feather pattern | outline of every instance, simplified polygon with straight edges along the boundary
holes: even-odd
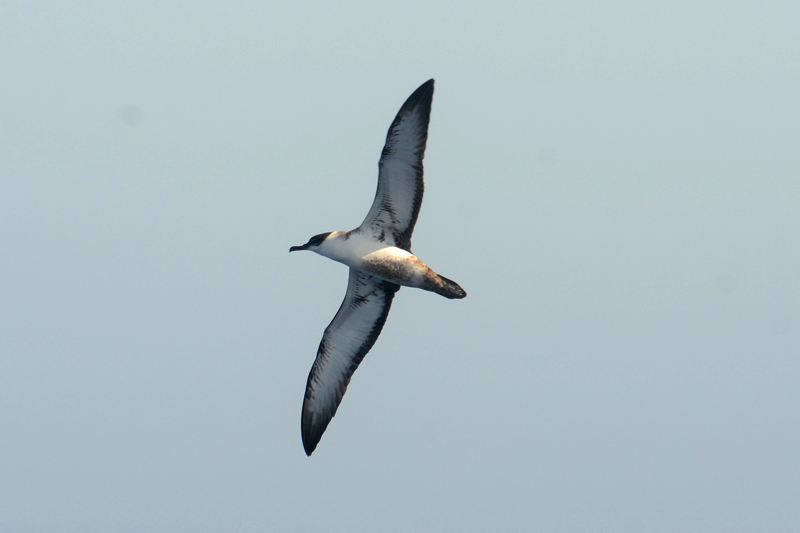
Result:
[[[365,231],[386,243],[410,251],[411,247],[411,236],[418,217],[424,192],[423,173],[423,158],[425,152],[434,86],[432,78],[420,86],[406,101],[397,114],[388,131],[386,141],[379,163],[379,175],[377,191],[371,209],[357,231]]]
[[[319,346],[316,358],[308,377],[301,419],[303,445],[307,455],[311,455],[329,423],[335,414],[353,374],[380,334],[388,315],[393,297],[399,286],[363,272],[351,268],[346,295],[336,315],[325,331]]]

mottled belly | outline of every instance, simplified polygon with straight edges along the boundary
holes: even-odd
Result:
[[[433,274],[428,266],[413,255],[403,256],[381,250],[365,256],[362,260],[362,267],[365,271],[397,284],[414,287],[421,287],[427,278]]]

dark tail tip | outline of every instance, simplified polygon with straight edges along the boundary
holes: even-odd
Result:
[[[461,299],[467,296],[467,293],[455,282],[442,276],[438,276],[442,283],[442,285],[435,290],[436,293],[450,299]]]

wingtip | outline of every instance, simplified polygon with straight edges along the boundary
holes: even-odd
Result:
[[[316,416],[310,408],[307,402],[309,401],[308,390],[309,385],[307,385],[307,395],[304,399],[301,418],[301,435],[303,447],[306,455],[310,457],[318,445],[326,429],[336,412],[336,408],[327,416],[320,417]],[[309,383],[312,378],[310,373],[309,378]],[[339,406],[337,401],[336,407]],[[340,396],[339,402],[342,400]]]
[[[435,80],[431,78],[419,86],[412,94],[407,100],[406,104],[413,102],[417,102],[419,99],[424,98],[428,100],[432,99],[432,95],[433,93]]]
[[[302,440],[304,451],[309,458],[315,450],[320,440],[321,434],[315,437],[311,435],[309,431],[306,431],[306,428],[303,428],[302,435]]]
[[[311,415],[307,410],[304,400],[303,413],[301,419],[301,437],[304,450],[307,456],[311,456],[321,439],[322,433],[314,430],[314,426]]]

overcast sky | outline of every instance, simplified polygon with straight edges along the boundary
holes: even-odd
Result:
[[[43,3],[3,0],[0,17],[0,530],[12,532],[509,531],[791,531],[800,521],[800,5],[794,2],[253,2],[173,3],[136,1]],[[413,241],[415,253],[470,294],[458,302],[407,287],[399,292],[383,333],[356,373],[338,413],[311,459],[303,454],[299,423],[304,387],[321,335],[345,295],[347,267],[312,254],[287,253],[315,233],[356,228],[371,205],[385,132],[403,101],[431,76],[436,82],[425,167],[426,193]]]

